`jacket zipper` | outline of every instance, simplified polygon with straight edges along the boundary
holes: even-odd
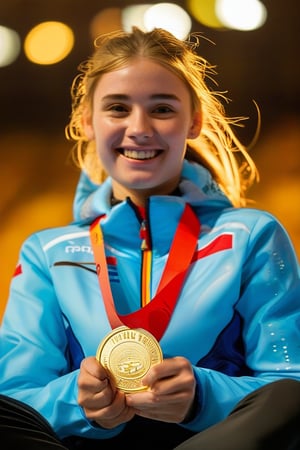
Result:
[[[141,265],[141,306],[143,307],[147,305],[151,300],[151,279],[152,253],[150,237],[149,228],[146,218],[144,218],[141,223],[140,231],[141,243],[142,258]]]

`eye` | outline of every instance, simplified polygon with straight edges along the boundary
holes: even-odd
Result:
[[[155,107],[153,111],[155,113],[162,114],[166,114],[174,112],[173,108],[171,106],[167,105],[159,105]]]
[[[128,111],[128,107],[122,104],[112,104],[107,106],[106,109],[108,111],[119,113],[127,112]]]
[[[106,102],[108,103],[103,103],[101,106],[101,111],[106,115],[115,118],[121,118],[125,116],[129,113],[129,106],[123,103],[114,103]]]

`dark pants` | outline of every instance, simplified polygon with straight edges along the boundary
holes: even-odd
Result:
[[[161,422],[140,420],[138,417],[129,423],[124,432],[114,438],[106,440],[91,440],[73,437],[60,441],[49,425],[36,411],[24,404],[0,394],[0,442],[2,450],[11,450],[16,448],[20,450],[97,450],[119,448],[147,450],[153,450],[157,449],[168,450],[174,449],[179,450],[263,450],[270,448],[280,448],[280,450],[300,450],[300,382],[293,380],[281,380],[269,384],[253,392],[242,400],[225,420],[195,435],[175,424],[168,424]]]

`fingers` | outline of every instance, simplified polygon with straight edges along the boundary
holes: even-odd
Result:
[[[104,367],[99,364],[99,363],[95,357],[88,357],[84,359],[83,359],[80,366],[80,373],[82,373],[86,376],[88,375],[94,378],[101,380],[108,378],[108,375]]]
[[[169,358],[153,366],[146,375],[143,380],[144,385],[148,386],[147,390],[131,394],[125,394],[114,387],[110,382],[107,372],[93,356],[82,361],[78,378],[78,402],[83,408],[88,419],[96,422],[101,426],[109,429],[132,419],[135,414],[148,418],[167,422],[180,423],[186,416],[194,400],[196,384],[192,367],[189,361],[182,357]]]
[[[127,405],[135,409],[136,414],[144,417],[167,422],[179,423],[185,418],[193,403],[195,393],[196,383],[192,367],[188,360],[182,357],[178,357],[167,359],[152,367],[144,378],[143,383],[149,386],[148,390],[139,393],[127,394],[126,399]]]
[[[108,386],[109,382],[107,374],[105,370],[98,362],[95,357],[90,357],[85,359],[81,362],[80,371],[78,377],[78,400],[80,405],[86,404],[89,400],[92,401],[96,397],[100,397],[100,394],[105,391]]]
[[[88,411],[89,419],[94,421],[104,428],[110,429],[115,427],[132,419],[135,414],[132,408],[127,405],[125,399],[125,395],[119,391],[117,391],[114,398],[112,403],[107,406],[100,409]]]
[[[110,382],[107,372],[94,357],[88,357],[82,361],[78,378],[78,403],[83,409],[87,418],[92,421],[94,421],[104,428],[111,429],[129,420],[134,416],[134,412],[130,406],[126,404],[124,393],[117,390]]]
[[[172,358],[166,359],[161,363],[153,366],[146,375],[143,380],[143,384],[146,385],[154,392],[158,395],[161,394],[167,395],[173,393],[185,390],[194,390],[195,386],[194,372],[190,363],[188,360],[182,357],[176,357]]]
[[[185,393],[180,393],[172,395],[158,396],[149,391],[148,393],[146,392],[138,394],[129,395],[126,400],[128,405],[134,410],[136,415],[150,419],[173,423],[179,423],[183,421],[191,407],[193,399]]]
[[[81,362],[80,371],[78,377],[78,402],[85,410],[90,412],[107,406],[112,402],[115,393],[109,383],[109,379],[105,370],[94,357],[88,357]]]

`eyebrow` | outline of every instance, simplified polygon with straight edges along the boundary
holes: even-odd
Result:
[[[152,100],[174,100],[179,102],[181,100],[177,96],[173,94],[162,93],[158,93],[150,96],[151,101]],[[101,101],[108,101],[114,100],[125,101],[130,99],[130,96],[123,94],[111,94],[104,96]]]

